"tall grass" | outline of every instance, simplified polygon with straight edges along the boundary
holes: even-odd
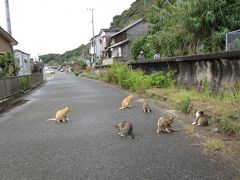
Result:
[[[220,95],[221,98],[225,101],[231,101],[235,102],[240,101],[240,83],[226,83],[221,90],[219,95]]]
[[[221,129],[222,130],[226,133],[230,135],[235,134],[239,139],[240,135],[240,124],[236,122],[232,121],[227,117],[223,117],[220,122],[219,125]]]
[[[130,76],[130,72],[128,68],[128,66],[123,64],[124,65],[117,66],[116,71],[116,73],[118,84],[119,85],[122,87],[126,86],[125,85],[125,82],[128,78]]]
[[[107,69],[102,78],[105,82],[110,83],[116,84],[124,88],[130,89],[137,92],[141,93],[145,93],[146,89],[148,89],[154,86],[163,87],[170,87],[173,83],[173,76],[174,72],[172,71],[168,73],[165,75],[161,72],[155,73],[151,75],[144,75],[143,71],[137,70],[130,70],[126,64],[124,64],[114,63],[111,67]]]
[[[112,64],[110,68],[107,69],[103,75],[102,79],[104,79],[102,80],[108,83],[112,83],[116,84],[118,83],[117,74],[117,69],[119,68],[120,64],[116,63]]]
[[[31,85],[30,76],[26,76],[22,78],[24,79],[21,80],[21,84],[22,90],[25,90],[23,91],[30,89],[31,87]]]

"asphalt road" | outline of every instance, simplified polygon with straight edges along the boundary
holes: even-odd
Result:
[[[205,154],[200,147],[196,145],[196,140],[188,135],[184,130],[175,132],[171,134],[156,134],[156,125],[159,117],[167,112],[161,108],[153,107],[153,113],[144,114],[141,108],[142,104],[140,103],[138,98],[134,95],[133,108],[124,110],[117,110],[120,106],[121,101],[128,93],[108,85],[92,80],[62,73],[57,73],[55,77],[51,79],[42,87],[35,90],[30,94],[24,97],[27,102],[17,107],[13,108],[0,116],[0,180],[83,180],[87,179],[112,180],[124,179],[145,180],[156,180],[160,179],[177,180],[187,179],[192,180],[235,180],[240,179],[240,172],[233,167],[228,159],[216,154]],[[135,139],[128,139],[119,137],[114,126],[122,120],[128,120],[133,122]],[[71,107],[70,121],[66,123],[47,122],[46,119],[54,117],[56,110],[65,106]],[[173,128],[182,128],[176,120]]]

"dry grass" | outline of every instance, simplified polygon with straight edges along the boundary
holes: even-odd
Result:
[[[217,151],[226,152],[228,150],[227,146],[225,146],[224,142],[222,140],[215,138],[210,139],[210,138],[204,143],[202,143],[203,147],[204,147],[209,150],[213,151]]]

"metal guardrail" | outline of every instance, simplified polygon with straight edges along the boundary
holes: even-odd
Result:
[[[0,101],[12,96],[24,90],[22,84],[24,78],[29,77],[30,79],[30,87],[33,88],[37,86],[38,85],[43,82],[43,73],[38,73],[34,74],[25,76],[19,76],[11,77],[1,78],[0,81]]]

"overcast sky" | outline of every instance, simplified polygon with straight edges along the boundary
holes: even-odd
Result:
[[[124,10],[128,9],[135,0],[62,0],[9,0],[10,12],[12,31],[12,36],[20,43],[13,49],[19,49],[32,55],[30,56],[34,58],[39,54],[56,53],[62,54],[66,51],[74,49],[78,47],[82,44],[88,43],[92,36],[91,11],[86,10],[89,8],[94,8],[94,13],[95,35],[99,33],[100,29],[105,28],[109,28],[113,17],[116,15],[120,15]],[[0,26],[6,29],[5,0],[0,0]]]

